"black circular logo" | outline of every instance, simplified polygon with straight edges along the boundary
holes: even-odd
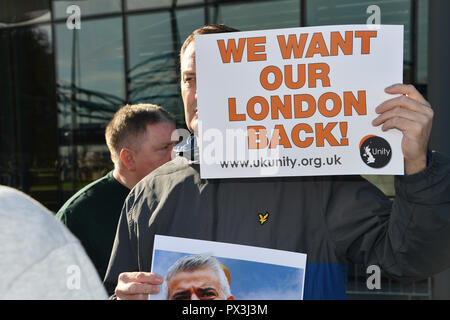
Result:
[[[360,145],[360,152],[361,158],[365,164],[373,168],[382,168],[388,164],[392,156],[392,150],[388,142],[384,139],[380,137],[373,135],[368,135],[361,140]]]

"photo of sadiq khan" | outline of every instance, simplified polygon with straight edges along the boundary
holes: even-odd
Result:
[[[166,300],[235,300],[230,289],[230,275],[227,268],[220,263],[215,257],[206,255],[189,255],[178,259],[168,270],[162,285],[162,293]]]

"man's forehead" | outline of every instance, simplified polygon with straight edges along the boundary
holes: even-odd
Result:
[[[160,122],[146,125],[146,131],[142,133],[147,137],[151,137],[152,140],[156,137],[163,138],[161,139],[166,139],[168,135],[168,137],[170,137],[175,129],[175,125],[172,123],[164,121]]]
[[[214,270],[212,270],[209,268],[205,267],[201,267],[194,270],[186,270],[180,271],[173,275],[173,276],[170,280],[170,282],[175,281],[193,280],[209,281],[218,280],[217,274],[216,274]]]
[[[181,69],[190,69],[194,68],[195,64],[195,43],[193,42],[191,42],[186,49],[182,56],[181,63]],[[192,70],[195,71],[195,70],[196,69]]]

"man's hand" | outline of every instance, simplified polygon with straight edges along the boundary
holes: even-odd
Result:
[[[419,172],[426,168],[427,160],[427,152],[428,142],[430,135],[434,113],[429,102],[425,100],[413,85],[395,84],[385,89],[385,92],[391,94],[403,94],[401,96],[385,101],[376,108],[376,112],[380,114],[377,118],[373,120],[373,126],[383,125],[382,130],[384,131],[395,128],[403,132],[402,149],[404,156],[405,172],[409,175]]]
[[[149,294],[156,294],[160,291],[158,285],[160,285],[164,280],[159,276],[155,274],[147,272],[126,272],[120,274],[118,278],[118,283],[115,290],[115,293],[118,300],[147,300]]]

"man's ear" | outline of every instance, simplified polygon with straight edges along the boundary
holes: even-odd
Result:
[[[136,171],[136,167],[135,163],[134,152],[133,150],[126,148],[122,148],[119,156],[122,163],[129,171]]]

